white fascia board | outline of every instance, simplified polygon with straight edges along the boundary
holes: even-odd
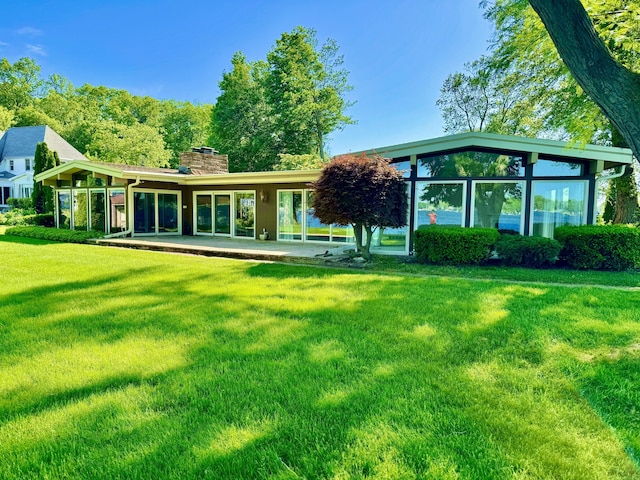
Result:
[[[222,174],[191,176],[186,176],[186,185],[225,185],[258,184],[305,183],[317,180],[320,174],[320,170],[303,170],[301,171],[284,171],[250,172]]]
[[[377,154],[387,157],[395,158],[413,155],[477,147],[519,152],[534,152],[539,154],[587,160],[601,160],[623,164],[632,164],[632,154],[631,149],[593,145],[586,145],[582,148],[573,146],[568,142],[502,135],[479,132],[469,132],[460,134],[366,150],[366,155]]]
[[[114,164],[114,167],[109,166],[97,165],[89,161],[79,160],[75,160],[73,161],[64,163],[53,168],[40,173],[35,176],[35,180],[39,182],[49,178],[54,177],[60,174],[70,174],[82,171],[87,171],[117,177],[122,177],[123,169],[118,167]]]

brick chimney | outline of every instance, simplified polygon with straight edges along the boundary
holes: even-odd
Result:
[[[180,165],[189,168],[191,173],[196,175],[203,174],[221,174],[228,173],[228,155],[221,155],[212,147],[202,147],[192,148],[190,152],[182,152],[179,157]]]

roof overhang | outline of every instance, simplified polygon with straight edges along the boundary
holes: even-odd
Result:
[[[163,182],[181,185],[230,185],[253,184],[292,183],[310,182],[318,179],[321,170],[252,172],[219,174],[197,175],[145,171],[132,166],[115,164],[109,165],[88,161],[82,161],[78,160],[65,163],[34,176],[36,181],[51,184],[56,180],[69,179],[71,175],[82,172],[88,172],[98,176],[111,176],[117,178],[135,180],[142,180],[150,182]]]
[[[558,157],[565,157],[568,161],[574,159],[605,162],[605,168],[633,163],[631,149],[587,144],[581,147],[569,142],[502,135],[480,132],[469,132],[414,142],[376,148],[364,151],[366,155],[379,154],[389,158],[394,158],[472,148],[482,148],[525,153],[534,153]]]

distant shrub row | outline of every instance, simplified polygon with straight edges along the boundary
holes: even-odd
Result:
[[[92,231],[68,230],[37,226],[27,227],[18,226],[9,228],[5,231],[5,235],[32,238],[55,241],[73,243],[88,243],[89,240],[104,237],[104,232]]]
[[[630,226],[617,225],[607,226],[577,226],[556,228],[555,239],[536,237],[527,237],[505,233],[501,234],[495,229],[477,228],[462,228],[454,226],[426,225],[418,228],[415,235],[415,248],[417,260],[426,263],[461,265],[479,265],[487,262],[495,251],[503,264],[507,265],[540,268],[552,265],[558,260],[564,265],[574,269],[622,270],[640,268],[640,229]]]

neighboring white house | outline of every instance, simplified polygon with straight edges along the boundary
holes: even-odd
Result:
[[[49,150],[56,151],[63,162],[73,160],[88,160],[83,155],[51,128],[44,126],[13,127],[4,132],[0,132],[0,209],[7,208],[7,198],[23,198],[30,197],[33,189],[33,173],[35,152],[38,143],[45,141]]]

